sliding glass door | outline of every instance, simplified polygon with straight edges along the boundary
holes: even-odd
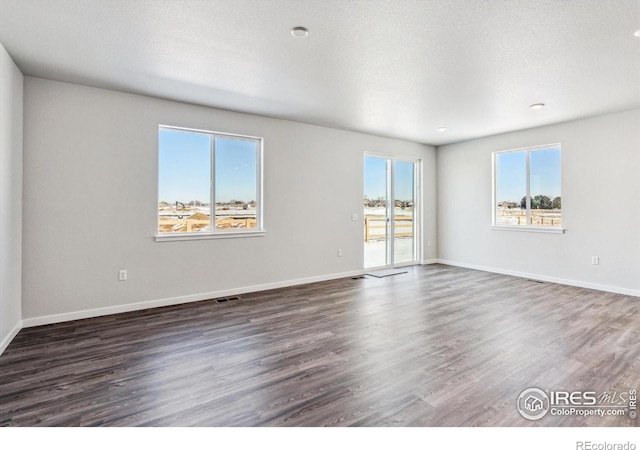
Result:
[[[364,161],[364,268],[386,267],[418,263],[418,202],[419,188],[418,183],[419,161],[415,160],[366,155]]]

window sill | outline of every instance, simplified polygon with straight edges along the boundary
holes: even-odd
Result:
[[[536,233],[559,234],[563,234],[567,230],[563,228],[551,227],[545,227],[523,226],[491,226],[491,229],[497,231],[505,231],[528,232]]]
[[[156,242],[179,241],[197,240],[218,239],[238,238],[261,237],[266,235],[266,231],[248,231],[246,232],[232,232],[224,233],[226,232],[214,233],[192,233],[170,234],[163,234],[154,236]]]

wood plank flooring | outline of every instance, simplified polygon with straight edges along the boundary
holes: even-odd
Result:
[[[611,393],[640,388],[640,302],[637,298],[434,264],[409,269],[409,273],[385,278],[343,279],[244,295],[239,299],[221,303],[208,301],[23,329],[0,358],[0,426],[540,426],[636,426],[640,423],[627,415],[602,417],[546,416],[537,422],[523,419],[515,408],[518,395],[526,388],[606,391]]]

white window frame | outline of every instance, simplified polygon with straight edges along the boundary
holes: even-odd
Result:
[[[229,231],[225,230],[215,231],[215,226],[210,228],[214,231],[204,232],[159,233],[159,216],[156,217],[156,233],[154,237],[157,242],[193,240],[256,237],[265,236],[264,221],[263,171],[263,155],[264,139],[260,137],[197,129],[165,125],[158,125],[158,138],[161,130],[172,130],[196,134],[202,134],[210,137],[211,167],[210,186],[210,213],[211,223],[215,224],[215,137],[257,142],[256,168],[256,229],[238,230]],[[160,163],[158,158],[158,177],[157,190],[158,198],[156,204],[159,204],[160,182],[159,177]],[[157,144],[159,157],[159,137]]]
[[[526,168],[526,223],[530,225],[531,211],[530,180],[530,154],[535,151],[559,148],[562,156],[562,148],[561,143],[554,143],[549,144],[492,152],[492,223],[491,227],[493,230],[506,231],[516,231],[542,233],[562,234],[567,230],[563,227],[564,221],[564,217],[560,226],[552,226],[518,225],[496,225],[497,209],[497,177],[498,177],[496,165],[497,155],[508,153],[525,152]],[[562,196],[562,162],[560,165],[560,176],[561,184],[560,193]]]

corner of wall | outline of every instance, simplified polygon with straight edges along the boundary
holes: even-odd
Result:
[[[1,356],[13,340],[18,333],[19,333],[23,326],[22,320],[20,320],[9,332],[0,342],[0,356]]]
[[[24,119],[24,76],[0,42],[0,116],[2,120],[0,124],[0,202],[3,206],[0,213],[0,356],[22,327],[22,239],[23,151]]]

